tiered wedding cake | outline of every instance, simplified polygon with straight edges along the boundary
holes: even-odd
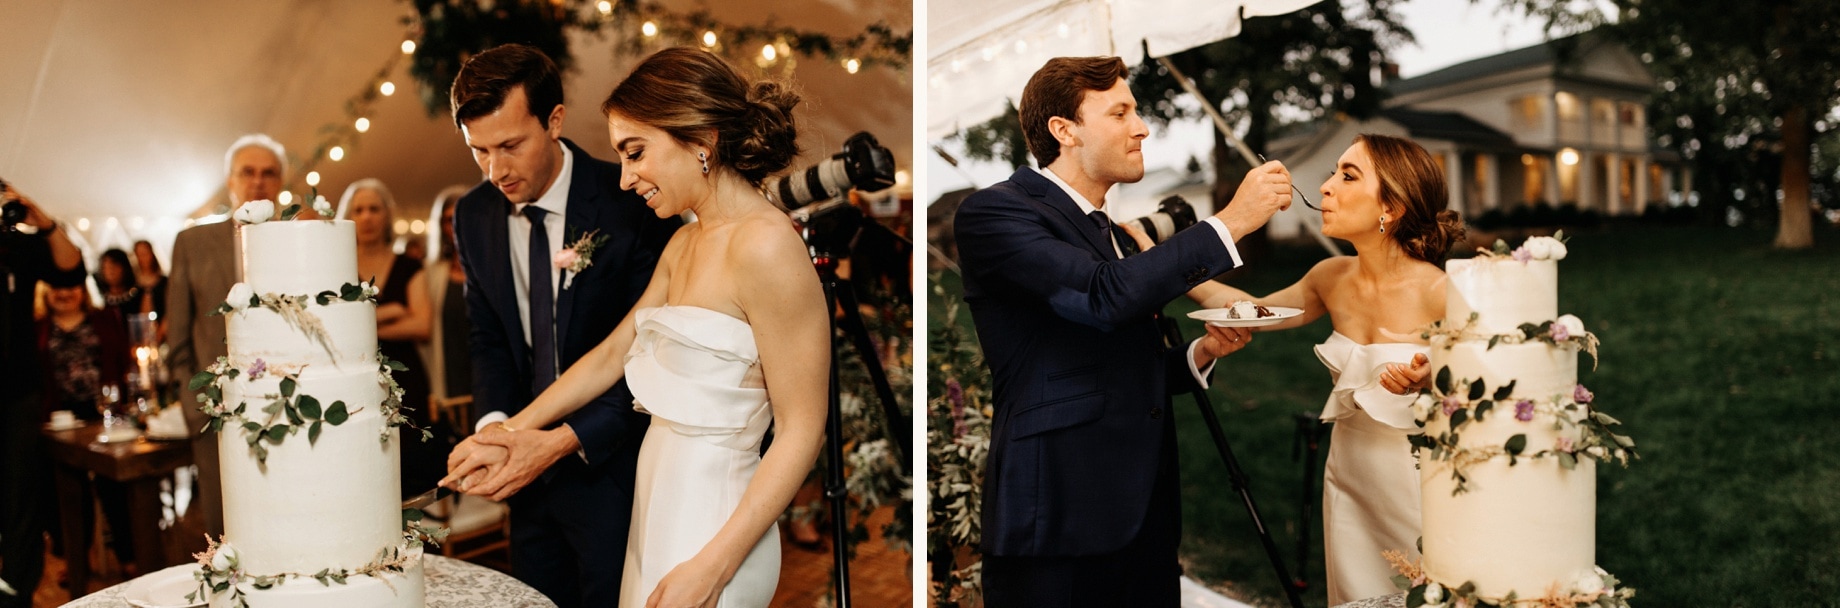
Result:
[[[1437,606],[1467,597],[1468,605],[1577,606],[1620,606],[1633,593],[1595,565],[1595,461],[1628,461],[1634,442],[1611,431],[1617,421],[1595,410],[1590,392],[1577,382],[1578,354],[1583,349],[1595,360],[1597,341],[1575,316],[1557,314],[1557,261],[1567,253],[1561,240],[1537,236],[1512,253],[1500,242],[1493,252],[1448,263],[1447,317],[1426,333],[1433,346],[1429,360],[1434,380],[1415,407],[1424,434],[1412,437],[1419,455],[1422,487],[1422,570],[1395,556],[1410,592]]]
[[[260,222],[242,227],[243,279],[219,310],[227,314],[228,356],[192,380],[219,436],[226,535],[201,557],[202,566],[197,576],[212,606],[380,608],[419,608],[425,603],[420,528],[406,535],[399,488],[400,394],[377,350],[374,290],[357,279],[354,224],[343,220]]]

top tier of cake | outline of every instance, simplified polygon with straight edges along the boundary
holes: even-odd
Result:
[[[1470,259],[1449,260],[1446,271],[1448,278],[1447,323],[1460,327],[1467,322],[1472,312],[1477,313],[1477,319],[1471,329],[1483,335],[1511,334],[1523,323],[1544,323],[1557,318],[1557,266],[1554,260],[1517,261],[1511,258],[1478,257]]]
[[[310,296],[328,290],[337,291],[344,285],[357,282],[355,225],[349,220],[308,220],[304,221],[271,221],[242,227],[242,254],[245,283],[257,294],[304,295]]]

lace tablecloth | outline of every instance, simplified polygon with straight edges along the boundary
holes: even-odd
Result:
[[[1390,595],[1371,598],[1360,600],[1339,605],[1333,608],[1406,608],[1405,593],[1401,592]]]
[[[506,574],[481,566],[462,561],[428,554],[423,559],[426,587],[426,607],[431,608],[554,608],[556,604],[525,584]],[[105,589],[67,604],[63,608],[122,608],[130,605],[121,596],[129,583],[123,583]]]

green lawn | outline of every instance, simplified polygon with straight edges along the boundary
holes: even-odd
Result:
[[[1788,253],[1770,250],[1771,234],[1716,229],[1626,227],[1576,235],[1561,266],[1560,312],[1576,314],[1602,341],[1598,369],[1581,364],[1580,381],[1595,391],[1603,410],[1621,419],[1643,456],[1628,468],[1599,467],[1597,552],[1599,564],[1638,590],[1638,606],[1840,606],[1840,436],[1833,415],[1840,412],[1840,232],[1820,230],[1814,252]],[[1328,376],[1310,349],[1330,332],[1327,319],[1309,327],[1259,336],[1252,346],[1220,363],[1212,393],[1229,439],[1248,476],[1262,515],[1294,572],[1303,462],[1292,459],[1295,413],[1322,407]],[[1237,494],[1232,491],[1200,417],[1191,405],[1179,403],[1185,531],[1182,553],[1191,577],[1230,588],[1260,605],[1282,605],[1283,596]],[[1322,254],[1294,251],[1242,284],[1261,294],[1290,283]],[[1309,605],[1323,606],[1319,501],[1312,504]],[[1177,316],[1195,307],[1183,299],[1168,308]],[[1188,322],[1186,335],[1199,335],[1199,324]]]
[[[1573,236],[1561,267],[1560,312],[1576,314],[1602,339],[1600,367],[1579,372],[1605,411],[1621,419],[1643,456],[1628,468],[1600,466],[1597,543],[1598,563],[1639,591],[1635,601],[1642,606],[1840,606],[1840,433],[1832,415],[1840,411],[1840,231],[1817,230],[1814,252],[1786,253],[1769,249],[1772,234],[1711,228],[1615,227]],[[1327,374],[1310,350],[1330,332],[1327,319],[1303,329],[1260,335],[1252,346],[1220,363],[1211,397],[1288,567],[1295,573],[1303,462],[1292,458],[1296,413],[1320,409],[1328,390]],[[1185,529],[1182,555],[1190,576],[1261,605],[1281,605],[1284,598],[1237,493],[1231,490],[1216,450],[1189,399],[1178,398]],[[1238,285],[1263,294],[1301,277],[1322,252],[1282,250]],[[1323,606],[1319,497],[1311,500],[1308,605]],[[1195,307],[1184,298],[1168,308],[1192,338],[1200,326],[1181,316]],[[958,291],[949,274],[943,287]]]

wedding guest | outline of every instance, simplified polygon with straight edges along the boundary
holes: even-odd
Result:
[[[117,248],[112,248],[104,252],[99,258],[96,282],[104,304],[102,309],[112,316],[115,322],[125,328],[126,319],[135,314],[152,311],[152,302],[145,290],[141,289],[135,276],[133,267],[127,252]]]
[[[401,399],[405,413],[415,428],[434,430],[428,411],[429,384],[426,369],[415,345],[429,336],[430,309],[422,275],[422,260],[393,253],[391,231],[395,218],[396,204],[389,190],[379,179],[365,178],[350,184],[338,202],[336,217],[355,223],[358,273],[361,280],[370,281],[379,292],[376,298],[377,338],[383,356],[403,364],[408,370],[394,372],[393,377],[404,393]],[[404,429],[401,450],[401,488],[404,496],[412,496],[433,488],[445,473],[445,459],[450,445],[442,445],[447,434],[424,442],[416,431]]]
[[[534,47],[510,43],[476,54],[463,65],[450,93],[454,121],[486,179],[458,202],[453,228],[466,281],[465,296],[470,323],[475,433],[448,458],[450,467],[474,454],[495,456],[519,475],[504,486],[511,512],[511,559],[515,575],[565,608],[615,606],[621,590],[636,461],[647,418],[636,410],[624,383],[600,391],[588,405],[556,424],[509,430],[503,424],[611,333],[650,283],[660,252],[680,222],[653,216],[638,193],[622,192],[619,167],[592,157],[561,135],[566,114],[560,70]],[[516,438],[522,446],[513,451],[478,441],[496,434]],[[566,248],[587,264],[559,269],[553,259]],[[599,241],[589,252],[580,239],[591,230]]]
[[[431,310],[429,338],[417,344],[428,372],[432,400],[440,400],[470,395],[472,378],[468,347],[471,326],[467,317],[464,291],[466,276],[454,239],[453,222],[457,204],[469,187],[462,185],[454,185],[442,190],[435,199],[430,215],[426,249],[430,252],[423,275]]]
[[[830,340],[829,315],[817,274],[790,219],[759,191],[764,177],[785,168],[798,151],[792,110],[801,98],[779,82],[749,82],[716,54],[679,46],[660,51],[643,60],[601,105],[615,149],[621,154],[621,189],[639,194],[659,219],[692,212],[697,219],[672,237],[647,288],[611,334],[505,425],[517,429],[542,428],[566,418],[624,379],[629,381],[636,407],[652,416],[638,459],[619,606],[712,606],[765,608],[773,596],[781,569],[776,521],[816,460],[826,417]],[[502,496],[516,472],[518,453],[531,449],[521,431],[486,434],[481,443],[509,447],[512,463],[494,464],[468,457],[448,479],[463,479],[475,465],[487,464],[492,475],[469,491]],[[620,504],[593,503],[602,513],[620,509]],[[762,455],[763,437],[770,426],[775,436]]]
[[[174,379],[188,379],[206,366],[227,355],[225,317],[210,315],[240,279],[240,231],[228,215],[221,221],[197,225],[178,233],[174,243],[170,286],[167,293],[167,363]],[[248,201],[275,199],[287,177],[286,153],[282,145],[266,135],[254,134],[238,138],[225,153],[225,185],[231,213]],[[180,390],[179,394],[188,429],[193,429],[192,447],[199,489],[191,495],[206,533],[215,536],[223,534],[222,496],[216,434],[196,432],[208,422],[198,405],[195,391]]]
[[[44,404],[39,422],[48,420],[51,411],[68,410],[84,421],[100,420],[104,387],[115,389],[117,399],[126,399],[126,371],[133,364],[128,339],[118,313],[94,307],[83,283],[47,282],[44,301],[45,317],[37,323],[38,354],[48,369],[43,380]],[[120,563],[131,569],[134,556],[126,485],[98,476],[94,481],[97,496],[112,531],[112,547]],[[58,529],[55,517],[75,517],[80,514],[56,513],[52,489],[46,483],[45,506],[55,516],[45,524],[55,533]],[[111,249],[125,261],[125,252]]]
[[[1319,188],[1324,234],[1351,243],[1357,255],[1323,259],[1294,285],[1260,298],[1215,281],[1196,286],[1188,295],[1207,308],[1223,308],[1239,300],[1303,310],[1299,316],[1254,331],[1272,331],[1306,326],[1326,314],[1332,319],[1332,333],[1314,352],[1328,368],[1333,387],[1320,417],[1334,423],[1324,474],[1323,505],[1325,565],[1330,606],[1394,593],[1393,570],[1380,552],[1397,549],[1416,561],[1421,524],[1419,471],[1407,436],[1418,431],[1410,405],[1429,373],[1428,346],[1416,330],[1445,317],[1446,277],[1441,266],[1452,244],[1462,239],[1465,229],[1456,212],[1447,209],[1447,188],[1439,160],[1416,143],[1397,137],[1363,134],[1338,158],[1336,171]],[[1127,230],[1145,250],[1152,244],[1140,231]]]
[[[21,591],[16,595],[0,594],[0,608],[27,608],[33,604],[33,592],[43,575],[45,511],[40,500],[48,478],[40,435],[44,418],[42,385],[46,370],[37,348],[34,313],[35,288],[43,279],[69,284],[80,283],[85,275],[81,253],[57,221],[9,184],[0,182],[0,205],[23,205],[27,212],[23,224],[33,231],[0,225],[0,275],[4,275],[4,294],[0,296],[0,385],[7,388],[0,391],[0,578]]]
[[[166,297],[168,282],[152,244],[145,240],[139,240],[134,245],[134,253],[136,261],[135,279],[137,284],[143,291],[151,305],[151,312],[156,312],[162,328],[166,314]]]

